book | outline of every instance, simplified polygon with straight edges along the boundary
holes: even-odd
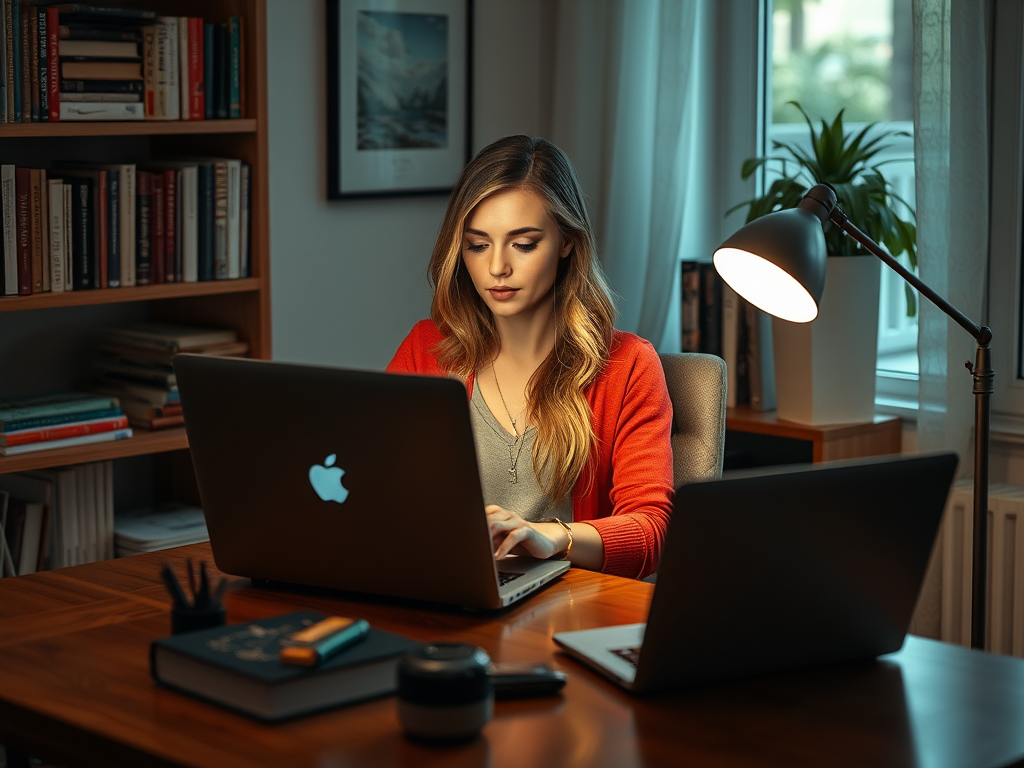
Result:
[[[700,348],[700,279],[699,264],[694,261],[681,261],[681,343],[683,352],[698,352]]]
[[[14,37],[14,30],[18,27],[14,26],[14,16],[16,12],[12,0],[2,0],[6,13],[2,32],[4,39],[5,47],[6,77],[5,98],[6,122],[17,122],[17,117],[15,109],[15,62],[17,58],[15,48]]]
[[[39,29],[38,12],[34,9],[26,8],[21,9],[27,24],[28,36],[25,41],[28,52],[27,65],[29,69],[28,83],[30,96],[29,101],[31,113],[31,122],[40,122],[40,90],[39,67]]]
[[[58,11],[52,7],[46,9],[47,40],[46,53],[47,57],[46,64],[46,98],[48,110],[48,121],[59,121],[60,117],[59,98],[59,86],[60,72],[58,47],[59,43],[58,28]]]
[[[771,317],[747,302],[746,306],[747,356],[747,370],[749,378],[749,404],[752,410],[761,411],[776,410],[775,381]]]
[[[129,93],[142,95],[144,91],[144,82],[139,79],[115,80],[59,79],[61,95],[68,93]]]
[[[83,120],[98,121],[145,120],[145,115],[142,103],[83,102],[79,103],[74,103],[62,101],[60,105],[60,120]]]
[[[180,120],[180,102],[178,26],[177,17],[161,16],[155,26],[155,53],[154,68],[156,80],[155,95],[158,102],[156,112],[160,119],[169,120]]]
[[[95,381],[89,388],[97,394],[104,394],[126,400],[131,399],[140,400],[153,405],[162,405],[179,402],[180,398],[177,389],[170,389],[104,377]]]
[[[229,115],[230,71],[230,44],[228,27],[226,23],[214,24],[215,42],[215,64],[216,94],[215,103],[217,119],[227,119]]]
[[[250,231],[251,165],[243,162],[241,166],[241,181],[240,185],[241,191],[239,226],[240,277],[249,277],[251,272]]]
[[[131,93],[80,93],[69,92],[62,93],[60,97],[62,101],[70,103],[82,103],[86,102],[97,103],[136,103],[141,102],[141,94]]]
[[[94,224],[92,180],[86,177],[67,175],[64,180],[71,186],[71,218],[72,222],[71,237],[73,290],[82,290],[91,289],[94,284],[95,255],[94,250]]]
[[[197,169],[197,268],[199,281],[210,281],[214,279],[215,240],[214,225],[214,167],[212,163],[198,163]]]
[[[58,44],[59,57],[79,56],[84,57],[117,58],[139,59],[138,43],[128,41],[112,41],[92,39],[59,39]]]
[[[156,12],[152,10],[117,6],[98,6],[75,3],[57,3],[49,5],[58,11],[62,21],[89,24],[135,23],[155,20],[157,16]],[[48,0],[43,1],[49,4]]]
[[[59,40],[121,41],[141,43],[141,33],[137,27],[96,23],[61,23],[56,25]],[[54,12],[57,12],[57,8],[53,8]]]
[[[148,119],[159,119],[157,98],[156,51],[156,40],[157,30],[155,25],[148,25],[142,28],[142,77],[144,85],[144,96],[145,114]]]
[[[80,537],[79,546],[82,563],[96,562],[98,534],[95,481],[95,472],[90,464],[75,465],[77,498],[77,510],[79,521],[79,531]]]
[[[173,356],[177,354],[179,350],[141,347],[128,344],[101,340],[97,348],[124,359],[167,366],[172,366]],[[196,346],[188,348],[189,354],[202,354],[212,356],[245,356],[248,352],[248,343],[241,341]]]
[[[397,665],[400,657],[421,645],[411,639],[372,627],[365,639],[314,667],[300,667],[282,664],[278,657],[279,651],[288,636],[325,618],[322,614],[303,611],[247,623],[190,632],[156,640],[151,644],[150,667],[153,679],[161,684],[265,721],[276,721],[393,693],[397,684]]]
[[[133,426],[140,425],[148,429],[159,428],[150,425],[154,422],[159,422],[160,426],[170,426],[172,420],[181,420],[174,424],[183,423],[183,413],[180,403],[157,406],[141,401],[123,400],[121,406],[123,411]]]
[[[191,113],[189,51],[189,35],[188,31],[189,17],[182,16],[177,18],[178,59],[179,63],[179,87],[180,119],[185,120],[191,119]]]
[[[199,507],[171,502],[152,507],[137,508],[119,515],[114,523],[114,543],[118,556],[156,551],[208,541],[209,537],[204,515]]]
[[[38,169],[29,169],[30,242],[31,248],[32,293],[43,293],[47,287],[44,283],[43,276],[44,269],[43,242],[43,236],[44,220],[42,207],[44,183],[43,172]]]
[[[238,279],[241,275],[240,229],[241,223],[241,161],[234,159],[229,159],[224,162],[226,169],[226,200],[225,205],[226,211],[225,218],[227,279]]]
[[[165,202],[164,177],[162,172],[149,172],[150,196],[150,214],[149,218],[150,234],[150,259],[151,263],[150,276],[152,284],[160,284],[164,282],[165,274]]]
[[[128,420],[126,416],[118,415],[117,416],[85,421],[81,421],[49,427],[0,432],[0,445],[8,448],[17,446],[113,431],[128,427]]]
[[[215,64],[214,60],[215,50],[215,28],[213,24],[202,23],[203,43],[203,73],[204,119],[210,120],[216,118],[215,101]]]
[[[94,411],[116,408],[120,405],[116,397],[104,396],[99,397],[85,392],[70,391],[30,396],[0,403],[0,426],[29,419],[88,413]]]
[[[62,183],[64,195],[63,207],[64,221],[64,261],[65,291],[73,291],[73,206],[73,189],[70,184]]]
[[[7,85],[8,67],[6,51],[7,49],[7,41],[5,32],[6,24],[6,19],[9,14],[8,5],[8,0],[0,0],[0,122],[8,122],[7,111]],[[2,566],[0,566],[0,573],[2,573]]]
[[[84,61],[62,60],[60,66],[61,78],[66,79],[88,79],[127,80],[143,78],[141,61],[127,60],[90,60]]]
[[[241,106],[241,46],[239,17],[233,16],[228,19],[228,68],[229,72],[228,79],[228,117],[233,119],[242,117]]]
[[[130,438],[133,434],[130,427],[109,432],[105,432],[44,442],[34,443],[12,447],[7,447],[0,445],[0,455],[5,456],[21,455],[26,453],[59,448],[71,447]]]
[[[187,18],[188,52],[187,66],[188,76],[189,119],[196,120],[205,119],[205,101],[203,19],[196,17]]]
[[[113,407],[84,412],[77,412],[38,417],[19,420],[10,420],[0,424],[0,432],[8,432],[46,427],[74,422],[115,417],[121,413],[121,408]]]
[[[163,262],[164,266],[163,275],[163,282],[174,282],[180,279],[181,270],[180,265],[180,255],[177,250],[178,232],[178,224],[177,209],[178,203],[177,174],[175,170],[171,168],[163,169],[163,241],[164,251]]]
[[[727,380],[726,389],[726,404],[728,408],[737,407],[737,360],[739,352],[738,347],[741,317],[745,319],[740,306],[743,302],[735,291],[728,285],[724,283],[722,293],[722,357],[726,365]]]
[[[31,170],[20,166],[15,168],[15,182],[17,201],[16,213],[17,219],[18,286],[18,295],[31,295],[33,290],[32,250],[31,239]]]
[[[47,183],[47,190],[49,202],[49,211],[48,222],[50,247],[48,267],[50,271],[50,290],[55,293],[63,292],[65,283],[64,270],[65,259],[63,202],[64,198],[63,183],[60,179],[50,179]]]
[[[34,69],[34,63],[31,44],[32,38],[31,30],[35,25],[34,15],[30,7],[25,6],[20,9],[18,17],[20,33],[20,57],[18,74],[20,81],[21,109],[21,117],[20,122],[32,122],[32,73]],[[15,2],[16,7],[24,4]]]
[[[52,484],[44,480],[21,474],[0,475],[0,490],[8,495],[8,522],[12,522],[12,512],[21,519],[19,532],[8,531],[8,542],[11,546],[12,556],[18,575],[27,575],[43,569],[49,526],[48,519],[53,501],[53,491]]]
[[[176,379],[173,369],[169,366],[137,361],[115,357],[100,357],[94,361],[94,367],[108,377],[126,381],[171,388],[176,386]]]
[[[21,92],[22,82],[20,70],[22,66],[21,55],[21,42],[23,38],[21,27],[21,3],[12,1],[10,5],[11,13],[8,23],[7,36],[11,77],[8,97],[9,101],[8,106],[9,113],[14,112],[14,122],[20,123],[23,119],[22,108],[22,96]]]
[[[17,295],[19,286],[18,265],[17,229],[16,220],[16,178],[14,165],[5,164],[0,166],[0,194],[2,205],[3,261],[3,275],[4,295]]]
[[[216,345],[233,343],[237,341],[238,335],[234,329],[215,329],[155,322],[147,322],[107,329],[102,336],[104,342],[172,352],[189,351]]]
[[[49,568],[61,568],[81,563],[78,511],[78,498],[75,467],[35,470],[29,476],[48,482],[51,487],[51,503],[50,526],[52,532],[48,546]]]
[[[711,262],[701,262],[700,267],[700,275],[701,305],[699,322],[700,326],[700,342],[698,351],[718,356],[722,354],[721,337],[722,305],[722,280]]]
[[[213,224],[214,238],[214,279],[227,279],[229,275],[229,246],[228,203],[229,191],[228,164],[224,161],[215,161],[213,165],[214,171],[214,184],[213,188],[214,198]]]
[[[152,200],[151,175],[148,171],[137,170],[136,174],[135,261],[135,284],[140,285],[149,285],[152,281],[151,226],[151,204]]]
[[[36,81],[38,108],[38,121],[49,121],[48,86],[49,59],[47,51],[48,32],[47,27],[47,12],[45,8],[36,11],[36,40],[34,44],[36,55]]]

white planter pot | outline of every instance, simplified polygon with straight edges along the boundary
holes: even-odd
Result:
[[[778,418],[803,424],[816,425],[872,421],[874,416],[875,378],[878,325],[878,311],[881,262],[873,256],[830,256],[827,260],[826,282],[817,318],[813,322],[800,324],[774,319],[772,325]]]

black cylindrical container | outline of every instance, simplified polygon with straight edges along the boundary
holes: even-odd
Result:
[[[485,650],[467,644],[439,643],[425,645],[401,658],[398,669],[398,717],[408,735],[435,741],[454,741],[473,738],[491,718],[493,711],[493,694],[489,672],[490,660]]]

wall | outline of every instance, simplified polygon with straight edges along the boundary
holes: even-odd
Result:
[[[268,73],[273,355],[278,360],[374,369],[383,368],[413,323],[427,316],[431,297],[425,270],[446,201],[444,196],[332,201],[326,199],[326,53],[324,0],[268,0]],[[512,133],[543,134],[547,117],[551,8],[542,0],[474,0],[474,41],[472,150]]]

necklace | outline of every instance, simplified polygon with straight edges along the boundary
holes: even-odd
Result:
[[[516,484],[518,479],[517,466],[525,439],[525,430],[521,435],[518,431],[517,422],[512,416],[505,401],[492,363],[492,372],[499,395],[506,413],[512,424],[515,437],[511,443],[488,422],[484,419],[490,428],[502,439],[509,451],[509,484]]]

